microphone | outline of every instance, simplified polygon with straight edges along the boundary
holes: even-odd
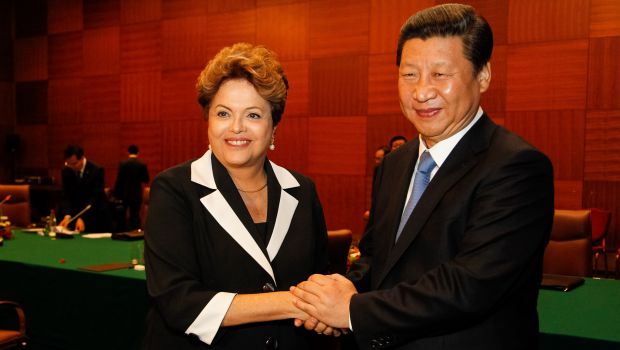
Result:
[[[1,201],[0,200],[0,205],[2,205],[6,202],[11,199],[11,195],[10,194],[8,195]]]
[[[68,226],[68,225],[76,219],[78,218],[87,211],[91,208],[91,204],[88,204],[84,209],[70,219],[66,224],[67,228]]]

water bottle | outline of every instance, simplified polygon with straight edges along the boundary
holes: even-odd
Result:
[[[57,224],[55,212],[52,208],[50,214],[47,225],[46,224],[48,231],[48,235],[51,237],[55,237],[56,235],[56,228]]]

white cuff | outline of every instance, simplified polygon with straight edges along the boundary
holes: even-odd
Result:
[[[236,294],[237,293],[219,292],[208,303],[192,323],[185,331],[186,334],[194,334],[198,336],[200,340],[207,344],[211,345],[211,344]]]
[[[351,316],[349,312],[349,317],[347,318],[349,318],[348,322],[349,328],[352,332],[353,330],[353,329],[351,321]]]

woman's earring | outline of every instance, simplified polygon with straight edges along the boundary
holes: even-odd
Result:
[[[274,149],[275,151],[275,146],[272,142],[272,144],[270,144],[269,149],[273,151]]]

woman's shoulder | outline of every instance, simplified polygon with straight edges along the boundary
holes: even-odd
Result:
[[[175,165],[164,170],[157,174],[154,179],[153,183],[164,183],[172,181],[172,182],[177,183],[184,181],[191,181],[191,163],[195,160],[188,160],[188,161]]]

